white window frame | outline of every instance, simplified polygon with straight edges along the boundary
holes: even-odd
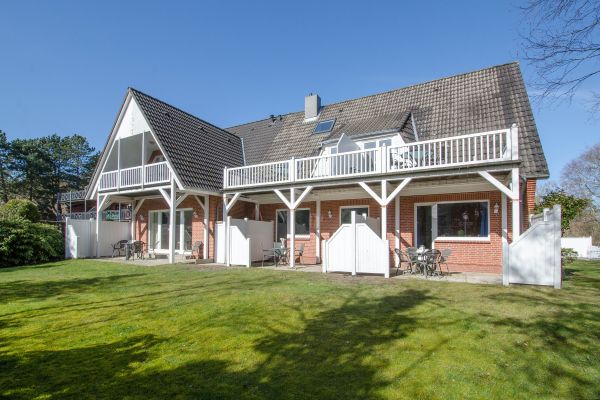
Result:
[[[489,199],[480,199],[478,200],[443,201],[433,202],[414,203],[413,216],[414,237],[415,244],[417,239],[417,206],[432,206],[432,236],[434,245],[436,241],[445,242],[491,242],[491,228],[490,203]],[[443,236],[438,236],[438,215],[437,204],[453,204],[476,203],[481,203],[483,202],[487,203],[488,233],[487,237],[465,237]]]
[[[287,239],[291,238],[290,232],[289,219],[289,214],[290,210],[286,208],[282,208],[280,209],[276,209],[275,212],[275,239],[276,241],[279,236],[278,231],[278,219],[277,219],[279,211],[286,211],[288,214],[288,231],[286,235]],[[310,219],[311,217],[310,208],[298,208],[294,211],[307,210],[309,213],[309,233],[307,234],[296,234],[295,237],[299,239],[310,239],[310,230],[311,226]]]
[[[193,230],[193,208],[177,208],[176,213],[181,211],[180,222],[180,231],[180,238],[185,238],[185,211],[192,211],[192,232]],[[148,238],[151,234],[151,229],[150,225],[152,221],[151,213],[170,213],[170,209],[156,209],[148,211]],[[184,240],[180,240],[180,245],[178,249],[175,249],[176,253],[181,254],[185,253],[185,247]],[[162,224],[158,224],[158,237],[162,237]],[[169,247],[163,248],[162,243],[160,249],[155,249],[152,247],[153,250],[164,251],[170,250],[167,248]],[[146,240],[148,241],[147,245],[150,250],[150,240]]]
[[[339,209],[339,222],[338,220],[340,227],[342,224],[342,209],[364,208],[368,209],[367,210],[367,216],[369,216],[371,212],[370,209],[369,205],[351,205],[349,206],[340,206]]]

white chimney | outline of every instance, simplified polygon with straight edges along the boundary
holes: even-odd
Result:
[[[305,120],[309,120],[317,118],[321,105],[320,101],[320,97],[316,94],[311,94],[305,97]]]

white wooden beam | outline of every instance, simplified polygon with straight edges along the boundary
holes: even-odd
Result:
[[[194,197],[201,207],[204,213],[205,212],[206,214],[206,208],[204,203],[200,199],[198,195],[194,195]]]
[[[412,178],[406,178],[399,184],[385,200],[386,205],[390,203],[407,185],[411,182]]]
[[[169,208],[171,208],[171,200],[169,194],[162,188],[160,188],[158,189],[161,194],[166,202]]]
[[[307,186],[294,203],[292,205],[295,210],[306,197],[311,191],[313,188],[313,186]]]
[[[177,207],[187,198],[189,194],[187,193],[183,193],[176,201],[176,207]]]
[[[175,239],[176,231],[175,233],[176,209],[175,199],[176,195],[176,182],[172,177],[171,182],[171,200],[169,203],[170,208],[169,223],[170,228],[169,235],[169,263],[174,265],[175,261]]]
[[[137,213],[143,204],[145,200],[146,199],[140,199],[135,206],[134,210],[133,211],[134,214],[138,214]]]
[[[494,186],[503,193],[508,196],[511,200],[515,199],[513,191],[511,190],[490,174],[489,172],[485,171],[478,171],[479,175],[481,176]]]
[[[358,183],[371,197],[377,201],[380,206],[383,206],[384,204],[384,200],[379,196],[364,182],[358,182]]]
[[[291,209],[293,208],[292,205],[285,196],[279,189],[274,189],[275,194],[277,195],[288,208]],[[292,188],[291,190],[293,191],[294,189]]]
[[[513,168],[511,172],[512,181],[511,186],[512,191],[513,195],[512,198],[512,233],[513,231],[512,240],[513,242],[517,240],[520,235],[521,215],[520,200],[519,196],[520,192],[519,187],[520,180],[518,168]]]
[[[223,199],[227,201],[226,205],[227,211],[228,213],[233,207],[241,195],[240,191],[239,193],[238,191],[237,194],[236,192],[231,200],[227,200],[226,196],[225,198]]]

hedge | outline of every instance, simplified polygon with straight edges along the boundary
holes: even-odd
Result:
[[[51,225],[41,223],[37,223],[21,218],[8,218],[6,219],[0,219],[0,267],[16,266],[40,263],[62,259],[64,256],[64,241],[61,232]]]

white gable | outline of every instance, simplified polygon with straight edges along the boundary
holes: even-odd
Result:
[[[119,123],[117,131],[116,138],[121,139],[140,134],[150,131],[150,128],[145,119],[139,107],[134,98],[131,99]]]

